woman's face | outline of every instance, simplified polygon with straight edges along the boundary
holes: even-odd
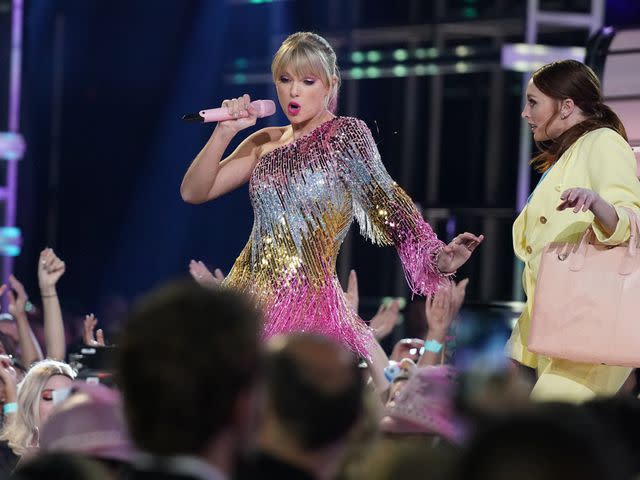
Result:
[[[330,91],[330,87],[324,84],[321,78],[312,74],[300,77],[295,75],[286,68],[283,73],[276,79],[276,86],[279,102],[281,107],[291,124],[295,124],[304,123],[318,117],[327,111],[327,102]]]
[[[46,383],[40,394],[39,405],[39,423],[38,428],[42,427],[48,418],[53,407],[53,391],[68,388],[72,385],[72,381],[69,377],[62,375],[53,375]]]
[[[530,126],[532,131],[534,140],[539,141],[543,141],[559,137],[567,128],[560,120],[558,115],[552,119],[560,107],[560,101],[552,98],[541,92],[535,85],[531,79],[527,86],[526,97],[527,99],[525,107],[521,114],[522,118],[526,119]]]

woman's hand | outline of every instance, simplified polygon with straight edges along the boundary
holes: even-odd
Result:
[[[11,288],[7,291],[8,301],[8,311],[15,319],[20,315],[26,315],[26,310],[25,308],[28,300],[28,296],[23,285],[14,275],[10,275],[9,282]]]
[[[484,239],[483,235],[477,236],[466,231],[465,233],[458,235],[447,245],[442,249],[437,259],[437,266],[441,273],[453,273],[465,263],[470,257],[473,252]]]
[[[257,118],[257,111],[250,104],[251,100],[249,94],[244,94],[243,96],[233,99],[227,99],[222,102],[222,108],[226,108],[230,115],[231,115],[235,118],[226,121],[218,122],[218,126],[235,133],[255,125]]]
[[[379,308],[377,314],[370,320],[370,326],[373,330],[376,340],[381,340],[388,336],[398,322],[400,315],[400,300],[395,299],[388,305],[382,304]]]
[[[573,212],[577,213],[581,211],[585,212],[592,209],[592,208],[601,198],[595,191],[584,188],[571,188],[564,191],[560,196],[561,202],[556,208],[559,212],[569,208],[573,208]]]
[[[41,252],[38,264],[38,279],[40,288],[42,293],[47,294],[54,290],[57,283],[60,278],[64,273],[66,268],[65,263],[59,258],[57,256],[51,248],[46,248]]]
[[[16,402],[17,396],[17,375],[15,370],[12,365],[12,359],[7,355],[0,355],[0,380],[4,385],[4,398],[1,397],[2,403],[11,403]]]
[[[359,291],[357,275],[356,271],[352,269],[350,272],[348,279],[347,289],[345,292],[345,296],[348,304],[353,312],[357,314],[359,307]]]
[[[452,312],[453,308],[453,285],[448,285],[441,288],[431,297],[426,299],[425,304],[425,311],[428,327],[428,333],[430,337],[436,337],[440,343],[442,342],[452,322],[453,318]]]
[[[98,320],[93,313],[85,316],[83,327],[83,341],[85,345],[90,346],[94,346],[102,347],[106,346],[103,330],[99,329],[94,333],[95,327],[97,326]]]
[[[191,260],[189,266],[189,272],[196,282],[205,287],[216,287],[224,281],[225,277],[223,273],[220,269],[216,268],[213,274],[202,261]]]
[[[585,212],[590,210],[599,224],[608,234],[612,234],[616,229],[619,219],[615,208],[605,200],[596,192],[592,190],[584,188],[571,188],[564,191],[560,196],[561,202],[556,208],[559,212],[568,208],[573,208],[573,213]]]

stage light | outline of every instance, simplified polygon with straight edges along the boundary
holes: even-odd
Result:
[[[426,70],[427,74],[434,75],[439,73],[439,67],[436,65],[432,64],[428,64],[426,67]]]
[[[356,67],[354,68],[353,68],[349,71],[351,78],[356,79],[358,80],[363,78],[365,74],[364,70],[362,68]]]
[[[246,58],[239,57],[234,60],[234,65],[236,69],[242,70],[248,68],[248,62]]]
[[[427,58],[428,54],[428,53],[427,49],[423,48],[420,48],[416,49],[414,54],[417,59],[423,59]]]
[[[405,61],[407,60],[409,56],[407,50],[403,49],[398,49],[393,52],[393,57],[396,61],[401,62]]]
[[[365,56],[363,52],[359,51],[353,51],[351,55],[351,61],[354,63],[358,64],[364,62],[365,58]]]
[[[24,154],[26,147],[24,139],[20,134],[9,132],[0,132],[0,158],[12,161],[21,159]]]
[[[478,12],[477,8],[473,7],[467,7],[463,8],[462,13],[465,18],[477,18],[478,14]]]
[[[234,83],[237,84],[245,84],[247,80],[247,78],[245,74],[241,73],[238,73],[234,75]]]
[[[436,58],[439,54],[438,49],[433,47],[428,49],[427,50],[427,56],[430,58]]]
[[[366,77],[369,78],[378,78],[381,76],[381,72],[379,68],[377,67],[371,66],[366,69]]]
[[[0,227],[0,255],[7,256],[18,256],[21,251],[21,245],[22,241],[20,228],[15,227]]]
[[[381,53],[380,52],[376,50],[372,50],[372,51],[367,52],[366,56],[367,60],[368,61],[372,63],[376,63],[380,61],[382,57]]]
[[[455,53],[456,55],[461,57],[465,57],[469,55],[471,51],[467,46],[461,45],[462,46],[457,46],[455,49]]]
[[[455,65],[455,71],[458,73],[465,73],[469,71],[469,67],[468,63],[464,62],[457,62]]]
[[[407,76],[408,72],[408,70],[406,66],[402,65],[395,65],[393,68],[393,75],[397,77],[403,77]]]

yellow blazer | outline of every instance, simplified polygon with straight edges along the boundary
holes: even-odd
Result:
[[[539,374],[545,371],[562,375],[584,384],[599,394],[612,394],[621,384],[629,373],[627,368],[580,364],[563,360],[547,358],[530,352],[527,348],[534,294],[541,254],[547,244],[554,241],[569,242],[578,242],[586,229],[592,224],[599,242],[610,245],[615,245],[628,241],[630,234],[629,219],[621,207],[626,206],[640,213],[640,182],[636,177],[636,162],[631,146],[618,134],[609,128],[601,128],[583,135],[565,152],[538,185],[532,194],[528,203],[514,222],[513,229],[513,243],[515,254],[524,262],[523,285],[527,298],[526,306],[507,344],[507,354],[522,364],[537,369]],[[592,189],[616,208],[619,220],[615,231],[610,236],[603,230],[590,211],[573,213],[573,209],[557,211],[562,191],[576,187]]]

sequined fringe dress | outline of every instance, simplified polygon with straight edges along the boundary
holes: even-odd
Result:
[[[302,331],[322,334],[334,339],[366,359],[374,338],[366,324],[349,307],[335,272],[336,257],[354,217],[358,221],[361,233],[376,244],[395,246],[401,259],[407,280],[413,292],[423,295],[434,294],[443,278],[436,267],[435,259],[443,244],[424,220],[404,191],[391,179],[383,165],[371,133],[363,121],[349,117],[336,117],[289,144],[276,148],[260,158],[251,176],[249,190],[254,212],[254,225],[248,242],[240,254],[225,281],[225,285],[253,295],[263,308],[265,319],[263,334],[265,339],[277,334]]]

